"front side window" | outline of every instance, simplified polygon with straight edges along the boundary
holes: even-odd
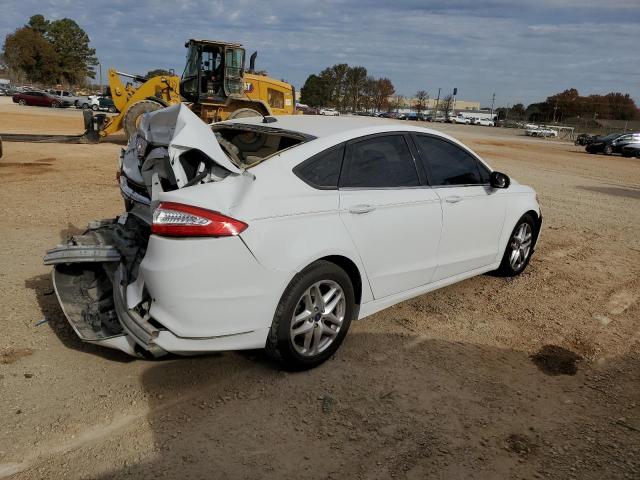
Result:
[[[315,155],[295,168],[294,173],[305,182],[316,188],[323,189],[337,189],[343,159],[344,149],[344,144],[343,144]]]
[[[273,108],[282,109],[284,108],[284,93],[280,91],[273,89],[269,88],[267,89],[268,97],[268,101],[269,105]]]
[[[435,186],[452,185],[471,185],[488,183],[489,171],[475,158],[459,146],[445,140],[430,136],[418,135],[415,138],[425,169],[429,174],[430,183]]]
[[[348,146],[345,167],[341,176],[340,186],[348,188],[386,188],[419,186],[420,182],[412,156],[403,135],[387,135],[375,137],[354,143]]]

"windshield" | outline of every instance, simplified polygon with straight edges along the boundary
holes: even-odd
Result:
[[[185,69],[182,76],[181,88],[183,96],[189,100],[193,101],[193,100],[197,99],[198,91],[198,47],[194,45],[190,45],[187,51],[187,55]]]
[[[602,140],[613,140],[619,137],[621,135],[619,134],[610,134],[606,136],[599,138]]]
[[[225,52],[225,80],[224,84],[226,95],[237,95],[242,94],[244,85],[242,77],[244,65],[244,54],[245,52],[243,48],[228,48]]]

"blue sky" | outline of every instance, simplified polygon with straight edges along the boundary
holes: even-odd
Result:
[[[249,55],[254,49],[259,51],[257,66],[275,77],[285,79],[299,88],[309,74],[336,63],[366,66],[370,74],[390,77],[399,93],[411,96],[420,88],[435,96],[440,86],[445,94],[457,86],[460,99],[476,100],[487,106],[496,92],[496,105],[536,102],[564,89],[574,87],[584,94],[620,91],[630,93],[640,104],[640,0],[387,0],[296,0],[231,1],[215,0],[113,0],[100,2],[68,0],[3,0],[0,18],[0,40],[25,23],[32,14],[40,13],[51,19],[69,17],[77,21],[87,32],[103,66],[103,73],[108,65],[133,73],[145,73],[152,68],[173,68],[180,73],[184,65],[184,42],[191,37],[243,42]]]

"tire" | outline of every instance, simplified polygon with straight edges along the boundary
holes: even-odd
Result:
[[[95,112],[97,112],[99,110],[99,106],[95,104],[91,105],[91,110]]]
[[[263,115],[255,109],[249,108],[241,108],[234,111],[229,115],[228,119],[244,118],[253,117],[262,117]]]
[[[606,145],[603,150],[603,153],[606,155],[612,155],[613,151],[611,146],[610,145]]]
[[[513,277],[522,273],[528,265],[533,251],[534,243],[536,236],[536,225],[533,217],[529,214],[525,214],[519,219],[511,233],[499,268],[496,272],[502,276]],[[519,253],[517,258],[514,257],[517,250]]]
[[[111,113],[116,113],[117,110],[116,110],[115,106],[109,106],[108,108],[108,112]]]
[[[61,105],[58,102],[54,101],[50,104],[51,109],[52,108],[57,108]]]
[[[77,99],[74,103],[74,107],[77,108],[79,108],[79,102]]]
[[[26,101],[24,99],[20,99],[18,102],[18,104],[24,106],[26,105]]]
[[[279,302],[266,343],[266,353],[279,362],[284,369],[295,371],[307,370],[323,363],[335,353],[346,335],[355,311],[355,296],[353,286],[347,273],[335,264],[325,261],[317,261],[298,273],[288,285]],[[319,302],[318,298],[326,295],[335,288],[334,296],[329,298],[328,306],[337,301],[329,315],[322,315],[324,301]],[[321,295],[315,294],[317,285]],[[294,327],[301,333],[293,334]],[[336,333],[328,334],[331,329]],[[341,289],[341,296],[336,300]]]
[[[83,111],[85,109],[86,109],[90,108],[88,103],[83,103],[82,106]]]
[[[145,113],[165,108],[163,105],[155,101],[149,100],[142,100],[135,103],[127,108],[123,120],[123,124],[127,139],[129,139],[137,131],[139,119]]]

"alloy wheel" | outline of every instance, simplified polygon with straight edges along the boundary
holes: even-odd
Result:
[[[514,271],[519,271],[524,265],[531,251],[532,239],[532,229],[530,224],[526,222],[523,222],[512,236],[510,243],[511,252],[509,258],[510,265]]]
[[[298,301],[290,323],[290,340],[297,353],[306,357],[310,357],[320,354],[331,345],[338,335],[345,319],[346,305],[346,299],[343,289],[337,282],[330,280],[321,280],[310,286],[302,295]]]

